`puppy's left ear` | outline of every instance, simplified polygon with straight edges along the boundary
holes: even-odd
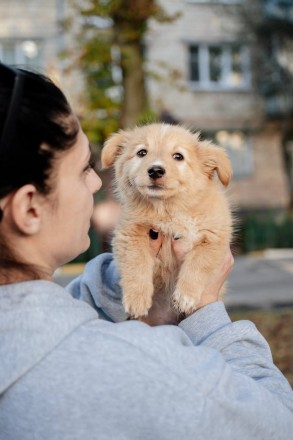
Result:
[[[126,132],[121,130],[117,133],[114,133],[111,137],[107,139],[103,147],[101,155],[101,160],[102,168],[108,168],[112,166],[124,145],[126,140]]]
[[[219,179],[224,186],[228,186],[231,180],[232,176],[232,170],[231,163],[224,149],[210,143],[206,142],[201,142],[198,151],[202,162],[204,173],[206,173],[210,179],[213,177],[215,171],[217,172]]]

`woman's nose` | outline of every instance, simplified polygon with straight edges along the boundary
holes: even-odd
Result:
[[[93,195],[95,193],[100,189],[102,185],[102,181],[95,171],[93,169],[90,177],[89,188]]]

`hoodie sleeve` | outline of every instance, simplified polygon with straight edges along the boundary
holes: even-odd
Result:
[[[277,398],[293,412],[293,392],[286,379],[273,363],[271,352],[267,342],[258,331],[253,323],[249,321],[239,321],[232,323],[227,313],[223,302],[215,302],[202,308],[181,322],[179,326],[189,338],[195,346],[214,350],[222,355],[225,362],[236,374],[244,375],[260,385]],[[129,316],[125,313],[121,301],[122,294],[119,282],[119,276],[111,253],[106,253],[100,255],[89,262],[85,267],[84,273],[69,284],[66,288],[74,298],[82,300],[88,303],[98,311],[100,318],[114,322],[121,322],[127,320]],[[170,332],[170,326],[161,326],[157,329],[164,333]],[[225,393],[225,389],[219,390],[219,394]]]
[[[223,302],[219,301],[208,305],[199,310],[183,321],[179,325],[189,337],[194,345],[211,348],[221,353],[229,366],[236,372],[251,378],[272,393],[281,401],[293,412],[293,392],[287,380],[274,364],[269,346],[265,339],[258,331],[253,323],[249,321],[240,321],[232,322],[227,313]]]
[[[119,276],[111,253],[106,253],[99,255],[86,264],[83,274],[72,281],[65,289],[75,298],[86,302],[96,309],[101,319],[103,319],[114,322],[121,322],[126,320],[129,316],[124,310],[121,299],[122,299],[122,294],[119,282]]]

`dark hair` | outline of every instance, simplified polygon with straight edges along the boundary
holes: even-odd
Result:
[[[21,69],[11,69],[7,66],[0,64],[0,139],[7,121],[7,116],[12,97],[16,74],[20,73],[23,78],[22,93],[20,97],[17,112],[17,116],[14,121],[14,127],[10,127],[12,136],[9,141],[11,145],[0,145],[0,198],[28,183],[34,183],[40,192],[46,193],[50,191],[49,180],[53,159],[56,152],[68,149],[75,143],[78,131],[78,124],[64,95],[58,87],[48,78],[42,75]],[[43,148],[45,143],[48,148]]]
[[[0,63],[0,199],[6,195],[29,183],[34,184],[41,193],[48,194],[52,188],[50,177],[53,167],[53,161],[56,153],[69,149],[76,141],[79,125],[66,98],[59,88],[48,78],[40,74],[21,69],[15,69]],[[9,250],[4,237],[0,236],[0,267],[10,267],[19,268],[22,264],[17,262]]]

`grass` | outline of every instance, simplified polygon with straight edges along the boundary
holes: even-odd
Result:
[[[244,319],[248,319],[254,323],[262,335],[265,337],[269,344],[271,349],[275,365],[280,369],[287,379],[293,388],[293,311],[292,307],[287,309],[275,310],[270,310],[266,311],[260,310],[230,311],[229,314],[232,320],[232,321]]]

